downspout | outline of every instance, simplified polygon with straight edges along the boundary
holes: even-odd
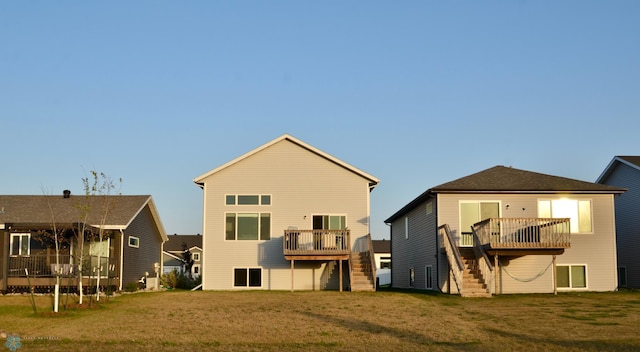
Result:
[[[123,256],[124,250],[124,243],[125,237],[124,233],[122,229],[119,229],[120,233],[121,233],[120,252],[120,256],[118,265],[119,267],[119,291],[122,291],[123,287],[123,264],[124,260]]]

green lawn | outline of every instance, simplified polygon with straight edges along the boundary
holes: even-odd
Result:
[[[417,292],[384,290],[376,293],[326,292],[279,292],[257,291],[231,292],[174,291],[120,295],[91,309],[74,307],[55,315],[50,314],[51,296],[37,296],[38,314],[34,314],[28,296],[0,296],[0,331],[20,338],[21,351],[89,351],[100,350],[121,351],[144,350],[297,351],[420,351],[424,350],[475,351],[537,351],[560,350],[567,351],[640,350],[640,292],[630,291],[611,293],[577,293],[553,295],[506,295],[489,298],[470,298]],[[0,340],[0,351],[4,349],[5,339]]]

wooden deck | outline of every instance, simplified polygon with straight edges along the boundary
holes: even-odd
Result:
[[[473,229],[480,246],[490,255],[506,255],[511,256],[534,255],[558,255],[564,253],[565,248],[570,248],[570,219],[566,218],[490,218],[473,225]]]
[[[350,230],[284,230],[283,253],[286,260],[345,260],[349,259],[350,251]]]

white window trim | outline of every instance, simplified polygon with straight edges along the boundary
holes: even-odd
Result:
[[[415,269],[412,267],[410,267],[409,270],[409,279],[408,283],[410,288],[414,288],[415,286]]]
[[[571,231],[571,235],[586,235],[595,234],[594,223],[595,218],[593,209],[594,205],[594,202],[592,198],[573,197],[569,196],[564,197],[554,198],[538,198],[536,203],[537,211],[537,216],[540,217],[539,210],[539,203],[542,201],[549,201],[552,207],[552,201],[556,200],[560,200],[564,199],[578,202],[581,201],[589,201],[590,209],[590,219],[591,225],[590,223],[591,231],[589,232],[580,232],[579,227],[577,232]],[[553,208],[551,208],[551,215],[553,218]],[[578,223],[581,221],[578,219]]]
[[[129,235],[131,236],[128,236],[128,246],[134,248],[139,248],[140,244],[140,240],[139,237],[133,236]],[[134,244],[131,243],[131,240],[134,239],[136,243]]]
[[[19,233],[15,232],[17,233],[11,233],[9,247],[9,254],[13,248],[14,243],[14,239],[17,238],[19,242],[19,253],[17,254],[10,254],[11,257],[24,256],[30,256],[30,247],[31,233],[27,232],[23,233]],[[22,245],[22,239],[25,234],[28,238],[27,253],[25,254],[21,253]]]
[[[251,290],[262,289],[264,286],[264,268],[259,266],[233,266],[231,273],[231,288],[239,290]],[[246,270],[247,274],[247,286],[235,286],[235,269],[242,269]],[[260,269],[261,286],[250,286],[249,283],[249,277],[248,277],[250,269]]]
[[[241,211],[236,212],[225,212],[224,215],[223,231],[225,240],[225,242],[262,242],[271,241],[273,238],[273,234],[272,230],[273,226],[271,219],[273,218],[271,212],[264,212],[256,211],[258,212]],[[259,221],[258,223],[259,227],[258,239],[254,240],[237,240],[238,222],[238,214],[252,214],[257,212]],[[269,235],[269,240],[264,240],[260,239],[260,231],[261,227],[260,220],[260,215],[268,213],[270,218]],[[226,218],[228,214],[236,214],[235,221],[236,221],[235,226],[235,238],[232,240],[226,239]]]
[[[588,291],[589,289],[589,285],[590,281],[588,278],[588,265],[586,264],[582,264],[572,263],[570,264],[557,264],[556,267],[569,267],[569,284],[570,286],[572,281],[571,278],[571,267],[574,266],[579,266],[584,267],[585,271],[585,279],[586,283],[585,287],[559,287],[557,286],[558,291]],[[554,277],[556,281],[556,286],[557,284],[557,277]],[[554,276],[558,274],[554,273]],[[617,276],[617,271],[616,274]]]
[[[404,223],[405,235],[405,239],[408,239],[409,237],[409,219],[407,215],[404,219],[405,220]]]
[[[273,205],[273,195],[271,194],[225,194],[224,199],[223,201],[225,206],[237,206],[241,207],[254,206],[269,206]],[[238,200],[240,196],[257,196],[258,198],[258,204],[238,204]],[[270,200],[270,204],[262,204],[262,197],[264,196],[269,196]],[[227,197],[228,197],[233,195],[234,199],[234,203],[232,204],[227,204]]]
[[[195,261],[199,262],[200,260],[200,254],[199,252],[197,253],[191,253],[192,257],[192,259],[195,263]]]
[[[312,213],[311,216],[311,227],[313,227],[313,218],[317,216],[322,216],[337,217],[335,216],[344,217],[345,219],[344,228],[347,229],[348,229],[348,224],[349,218],[348,220],[348,215],[344,213]]]
[[[426,265],[425,268],[425,289],[432,290],[433,290],[433,265]],[[428,273],[431,272],[430,279]]]

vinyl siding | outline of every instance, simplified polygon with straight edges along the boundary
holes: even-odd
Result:
[[[335,214],[346,214],[347,227],[351,230],[351,248],[357,248],[369,232],[369,187],[366,179],[287,140],[282,140],[209,176],[204,181],[203,254],[203,290],[220,290],[233,289],[233,268],[262,268],[262,289],[291,289],[290,261],[285,260],[283,253],[283,233],[287,228],[312,229],[312,215]],[[271,214],[271,241],[225,241],[225,212],[267,212]],[[331,272],[337,272],[338,268],[329,263],[295,261],[294,288],[311,290],[337,287],[338,280],[331,281],[327,287],[327,278]],[[271,194],[271,205],[225,205],[225,197],[229,194]]]
[[[426,289],[425,274],[425,267],[430,264],[433,268],[433,289],[437,289],[437,277],[441,275],[436,275],[437,261],[437,231],[435,222],[437,210],[435,206],[435,201],[432,201],[434,205],[431,214],[427,215],[426,206],[427,202],[418,205],[406,215],[398,219],[391,224],[392,276],[391,274],[392,287],[399,288],[410,288],[410,269],[413,268],[414,272],[414,283],[413,288],[418,289]],[[405,218],[408,218],[408,227],[409,233],[407,238],[405,230]]]
[[[489,194],[481,195],[447,194],[438,196],[439,225],[449,224],[454,238],[459,237],[460,232],[459,205],[460,201],[500,201],[501,217],[537,217],[537,203],[539,199],[553,199],[565,197],[572,199],[587,199],[592,201],[592,217],[594,233],[590,234],[572,234],[571,239],[571,248],[565,250],[564,254],[557,256],[557,264],[582,264],[587,265],[587,289],[591,291],[612,291],[616,289],[617,283],[616,269],[615,230],[613,207],[613,195],[495,195]],[[503,293],[522,293],[553,292],[552,269],[546,269],[551,260],[551,256],[526,256],[518,258],[499,257],[501,265],[507,272],[500,270],[499,283]],[[536,276],[535,280],[524,282]],[[516,278],[510,277],[508,273],[512,274]]]
[[[154,263],[161,263],[161,249],[162,243],[161,236],[155,226],[152,214],[148,206],[144,208],[124,231],[123,264],[122,285],[131,282],[137,282],[147,271],[150,275],[154,275]],[[139,248],[129,247],[129,236],[139,237]],[[114,248],[117,252],[120,248],[119,243]]]
[[[640,253],[640,218],[638,214],[640,211],[640,171],[622,163],[618,163],[616,167],[605,181],[607,185],[625,188],[629,190],[616,198],[615,202],[618,258],[618,266],[622,266],[626,267],[627,273],[627,286],[633,288],[640,288],[640,260],[638,260],[638,253]]]

